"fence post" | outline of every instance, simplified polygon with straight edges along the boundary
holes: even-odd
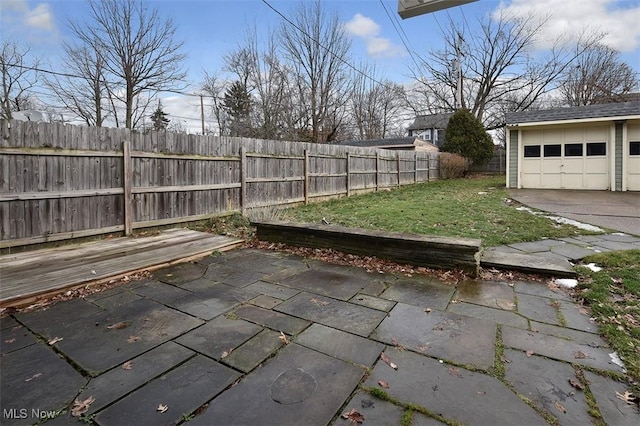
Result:
[[[375,179],[376,184],[375,189],[376,187],[376,193],[379,189],[379,180],[380,182],[379,175],[379,168],[380,158],[379,151],[376,151],[376,181]]]
[[[307,149],[305,149],[304,152],[304,200],[305,204],[309,204],[309,154]]]
[[[399,151],[396,155],[397,169],[397,186],[399,187],[401,186],[400,173],[401,168],[400,164],[401,164]]]
[[[132,235],[132,199],[131,182],[133,174],[131,161],[130,142],[126,139],[123,143],[123,185],[124,207],[124,230],[125,236]]]
[[[414,183],[417,183],[418,181],[418,152],[416,151],[414,151]]]
[[[350,197],[351,193],[350,184],[350,152],[347,152],[346,157],[346,175],[347,173],[346,179],[346,183],[347,197]]]
[[[247,176],[246,151],[246,147],[242,146],[240,150],[240,181],[241,187],[240,192],[240,196],[241,213],[244,217],[246,213],[247,198],[246,200],[247,188]]]

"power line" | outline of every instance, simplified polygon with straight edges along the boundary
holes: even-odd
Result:
[[[380,0],[380,4],[381,4],[386,14],[399,37],[402,43],[409,54],[411,58],[417,69],[421,68],[413,55],[413,50],[408,46],[408,42],[410,43],[401,25],[400,28],[405,36],[403,37],[391,16],[386,6],[382,0]],[[407,39],[405,42],[406,37]]]

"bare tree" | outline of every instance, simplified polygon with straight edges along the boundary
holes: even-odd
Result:
[[[38,78],[38,73],[32,70],[38,66],[37,58],[28,68],[24,62],[29,53],[29,49],[21,48],[16,42],[6,41],[2,43],[2,49],[0,53],[0,63],[2,90],[0,94],[0,118],[12,119],[12,112],[31,109],[33,102],[30,98],[29,93],[32,88],[37,84]]]
[[[131,0],[88,0],[90,9],[90,24],[83,26],[78,23],[70,22],[71,31],[86,45],[91,46],[98,41],[102,62],[108,72],[107,76],[120,86],[123,94],[120,98],[125,106],[125,127],[135,128],[139,120],[143,117],[147,107],[153,98],[152,94],[158,91],[179,88],[186,75],[182,70],[181,64],[185,56],[179,52],[183,43],[174,41],[175,29],[172,19],[162,20],[157,9],[149,10],[141,1]],[[119,93],[114,86],[113,94]],[[140,96],[146,92],[147,96]]]
[[[376,71],[374,66],[369,66],[365,64],[358,68],[361,72],[354,72],[352,90],[349,97],[351,115],[358,139],[365,139],[386,138],[396,116],[402,108],[405,95],[403,87],[398,84],[387,80],[379,82]]]
[[[227,135],[229,118],[226,110],[224,106],[224,94],[227,89],[227,85],[218,75],[205,73],[205,78],[201,88],[207,97],[211,99],[211,112],[216,123],[217,131],[219,135]]]
[[[346,103],[345,96],[349,82],[346,62],[349,54],[351,43],[336,14],[329,15],[323,8],[322,3],[318,0],[300,3],[291,18],[291,22],[283,22],[279,29],[278,38],[283,52],[295,74],[294,84],[299,98],[305,100],[307,112],[307,121],[302,129],[303,137],[312,142],[327,142],[335,138],[342,123]]]
[[[587,105],[597,103],[615,102],[624,100],[624,95],[632,92],[639,86],[634,70],[627,64],[620,60],[618,51],[601,44],[597,44],[587,48],[578,48],[581,52],[572,66],[567,68],[563,74],[560,90],[566,103],[571,106]]]
[[[444,37],[446,44],[444,50],[431,53],[429,60],[422,60],[421,69],[414,69],[413,73],[417,80],[423,82],[425,92],[436,100],[438,109],[452,111],[460,107],[468,109],[490,129],[504,125],[502,115],[496,113],[495,105],[509,103],[503,107],[510,111],[525,110],[534,105],[543,95],[556,88],[559,77],[582,51],[595,43],[601,38],[602,34],[586,34],[579,42],[581,49],[573,50],[559,39],[546,54],[533,55],[534,45],[543,32],[548,19],[536,20],[532,17],[521,19],[502,14],[496,17],[484,17],[479,23],[479,31],[472,33],[468,25],[459,25],[451,21]],[[460,104],[456,104],[456,93],[460,89]],[[426,77],[422,72],[422,68],[427,71]]]

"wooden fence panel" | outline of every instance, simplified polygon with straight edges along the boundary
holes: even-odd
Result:
[[[203,136],[158,132],[140,133],[123,129],[68,126],[56,124],[0,120],[0,249],[23,245],[125,230],[126,217],[130,217],[132,229],[195,220],[217,215],[271,205],[278,206],[352,194],[437,179],[438,154],[419,152],[378,150],[365,148],[213,136]],[[130,165],[125,169],[124,141],[130,145]],[[131,190],[130,203],[125,203],[125,187]],[[241,148],[246,152],[246,158],[241,162]],[[132,212],[124,217],[127,204]]]

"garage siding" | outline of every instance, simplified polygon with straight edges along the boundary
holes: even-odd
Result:
[[[518,147],[519,143],[517,130],[511,130],[509,134],[510,141],[509,150],[509,177],[508,188],[517,188],[518,182]]]

